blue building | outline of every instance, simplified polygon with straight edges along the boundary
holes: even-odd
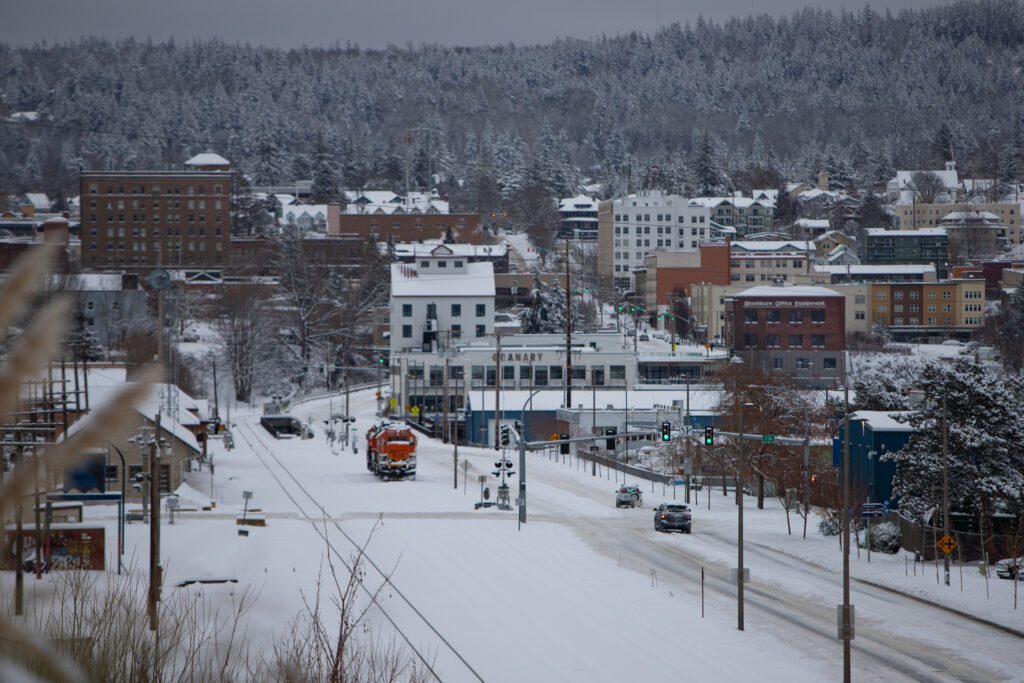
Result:
[[[900,415],[910,415],[909,411],[858,411],[850,415],[850,461],[852,490],[865,502],[882,503],[888,502],[892,509],[898,508],[898,501],[892,500],[892,484],[896,467],[894,462],[881,461],[881,456],[901,450],[906,444],[913,430],[909,424],[897,421],[893,416]],[[836,467],[840,467],[843,447],[843,422],[839,423],[839,434],[833,444],[833,460]]]

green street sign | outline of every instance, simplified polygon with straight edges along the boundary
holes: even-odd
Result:
[[[772,443],[774,442],[776,437],[773,435],[762,435],[761,439],[763,443]]]

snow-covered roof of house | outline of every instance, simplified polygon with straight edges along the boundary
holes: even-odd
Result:
[[[827,240],[825,239],[834,238],[840,236],[844,237],[851,242],[856,242],[856,237],[845,233],[839,230],[829,230],[814,238],[815,243],[820,242]]]
[[[380,204],[391,203],[401,198],[396,193],[386,190],[373,190],[357,191],[345,190],[344,195],[347,203]]]
[[[559,211],[564,213],[569,212],[586,210],[587,211],[598,211],[598,206],[597,201],[582,194],[575,197],[560,200]]]
[[[230,166],[230,162],[223,157],[215,153],[209,152],[197,154],[184,163],[187,166]]]
[[[146,398],[135,407],[136,412],[154,424],[157,414],[161,413],[161,429],[176,438],[191,450],[197,453],[201,450],[192,432],[187,429],[186,425],[198,426],[199,421],[185,406],[191,405],[198,409],[193,399],[173,385],[167,385],[179,391],[178,415],[176,420],[161,410],[161,385],[157,383]],[[90,398],[90,412],[70,426],[67,434],[72,435],[89,423],[98,408],[110,401],[124,383],[125,372],[123,368],[88,369],[88,375]]]
[[[446,244],[442,245],[450,251],[452,256],[462,257],[499,258],[503,257],[509,252],[507,243],[492,245],[460,244]],[[396,243],[392,245],[397,256],[415,258],[421,256],[435,255],[435,250],[442,244],[441,240],[426,240],[422,243]],[[380,247],[382,252],[386,252],[389,248],[386,243],[381,243]]]
[[[284,206],[281,211],[281,220],[284,224],[298,221],[302,216],[308,216],[314,219],[318,219],[327,220],[327,204],[321,204],[317,205],[295,204],[294,205]]]
[[[936,170],[905,170],[897,171],[896,176],[890,180],[886,187],[891,191],[902,190],[909,188],[913,188],[913,178],[917,173],[933,174],[939,178],[947,190],[957,190],[960,186],[960,182],[958,177],[958,173],[953,167],[952,169]]]
[[[816,200],[823,198],[833,200],[837,200],[843,197],[842,193],[817,188],[813,188],[799,193],[796,197],[797,202],[804,202]]]
[[[778,189],[753,189],[751,194],[754,199],[765,199],[773,203],[777,201],[778,193]]]
[[[815,286],[775,285],[763,285],[753,287],[735,295],[736,298],[764,298],[825,297],[843,297],[844,295],[827,288]]]
[[[728,203],[738,208],[747,208],[755,204],[766,207],[774,207],[775,202],[767,199],[757,199],[749,197],[737,196],[728,196],[726,197],[699,197],[691,198],[688,202],[690,206],[704,206],[709,208],[713,208]]]
[[[799,227],[807,229],[821,229],[828,230],[830,227],[830,221],[827,219],[817,219],[801,218],[794,222]]]
[[[25,198],[33,207],[37,211],[48,211],[53,203],[45,193],[25,193]]]
[[[824,265],[818,264],[811,267],[817,272],[832,274],[848,273],[852,275],[875,275],[884,274],[905,275],[935,273],[937,268],[933,265],[913,264],[868,264],[846,265]]]
[[[869,236],[878,236],[905,237],[909,236],[924,237],[931,237],[944,236],[947,234],[945,228],[924,228],[916,230],[892,230],[884,228],[868,228],[867,232]]]
[[[493,265],[490,261],[466,263],[465,272],[428,273],[419,271],[416,264],[391,264],[391,297],[461,297],[465,296],[484,297],[495,297],[495,285]]]
[[[777,241],[768,240],[764,241],[740,240],[742,241],[733,241],[731,245],[734,250],[752,252],[808,251],[814,249],[814,243],[810,241],[795,240]]]
[[[806,185],[806,183],[798,182],[793,183],[787,183],[785,187],[787,193],[791,193],[798,188],[802,186]]]
[[[999,223],[1001,220],[999,216],[987,211],[954,211],[945,215],[940,219],[940,223],[952,223],[975,222],[979,221]]]
[[[909,432],[913,431],[912,427],[908,424],[897,421],[893,416],[896,415],[909,415],[912,411],[873,411],[861,410],[851,414],[850,418],[851,422],[858,421],[862,421],[874,431],[903,432]]]
[[[833,248],[826,257],[826,260],[830,265],[841,259],[846,259],[851,260],[859,264],[859,259],[849,248],[847,244],[839,244]]]

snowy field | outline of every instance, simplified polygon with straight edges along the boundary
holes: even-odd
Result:
[[[328,538],[341,560],[349,561],[356,544],[369,541],[367,555],[393,582],[380,592],[379,607],[397,624],[401,637],[380,611],[373,611],[373,627],[386,637],[404,638],[433,665],[443,681],[662,681],[694,676],[704,680],[830,681],[840,676],[841,648],[835,637],[835,605],[840,602],[840,555],[836,539],[819,536],[813,517],[806,541],[799,537],[800,518],[793,516],[794,536],[787,536],[784,513],[773,499],[759,512],[752,497],[746,499],[746,564],[751,570],[745,632],[736,630],[736,599],[728,568],[735,567],[736,508],[731,494],[700,492],[694,503],[694,534],[663,535],[653,531],[651,507],[674,496],[672,489],[643,483],[645,505],[636,509],[615,509],[613,493],[620,476],[601,469],[596,475],[574,461],[528,454],[528,522],[518,530],[516,513],[472,509],[479,496],[478,476],[492,471],[495,451],[460,448],[459,487],[453,488],[451,447],[421,438],[416,481],[381,482],[365,470],[363,438],[376,406],[369,390],[353,396],[360,453],[333,452],[322,431],[328,400],[298,405],[292,412],[318,431],[313,440],[275,440],[259,427],[255,415],[235,415],[235,449],[227,453],[214,441],[216,476],[195,472],[181,492],[184,508],[218,502],[214,512],[184,512],[161,532],[167,590],[202,592],[214,607],[228,608],[246,588],[259,595],[247,623],[250,644],[280,639],[302,610],[324,568]],[[903,591],[1024,631],[1024,609],[1012,610],[1011,582],[991,579],[989,599],[978,570],[964,571],[962,593],[956,568],[953,589],[936,586],[934,566],[905,577],[905,557],[873,554],[870,565],[863,553],[852,560],[853,576],[894,590],[855,581],[852,600],[858,611],[853,667],[858,681],[1023,680],[1024,639],[901,596]],[[253,491],[251,506],[267,518],[267,528],[251,528],[249,537],[238,537],[234,518],[242,511],[242,490]],[[128,525],[128,552],[142,568],[148,551],[148,526]],[[238,585],[173,588],[179,580],[206,575],[237,577]],[[115,539],[114,510],[90,508],[89,521],[101,516]],[[372,589],[382,585],[381,574],[369,566],[365,584]],[[706,575],[704,618],[701,614],[701,568]],[[465,486],[462,462],[470,462]],[[108,567],[117,566],[111,549]]]

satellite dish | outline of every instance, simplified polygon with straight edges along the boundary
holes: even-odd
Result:
[[[165,269],[159,268],[152,271],[151,272],[148,277],[148,283],[151,288],[158,291],[166,289],[171,285],[171,278],[170,273]]]

